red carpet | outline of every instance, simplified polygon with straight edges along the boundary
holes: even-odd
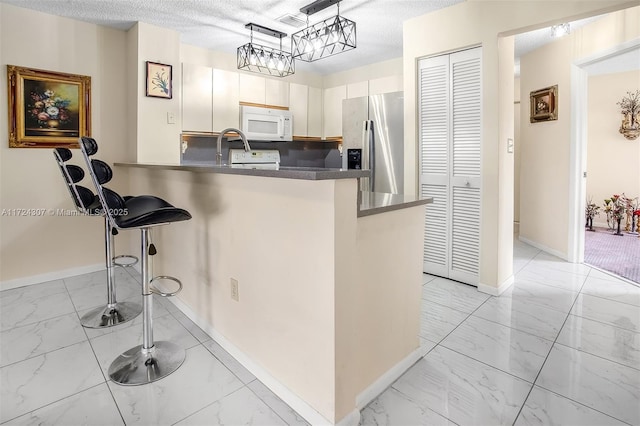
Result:
[[[604,228],[595,228],[596,232],[586,231],[585,244],[585,263],[592,265],[604,270],[608,271],[637,283],[640,283],[640,239],[638,234],[630,234],[623,231],[623,236],[615,236],[612,231]]]

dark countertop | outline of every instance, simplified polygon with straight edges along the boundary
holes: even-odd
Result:
[[[216,173],[242,175],[262,177],[272,177],[290,179],[313,180],[324,180],[369,177],[369,170],[353,170],[306,167],[287,167],[281,166],[277,167],[271,166],[249,165],[245,166],[213,165],[209,163],[195,163],[178,165],[174,164],[162,164],[118,162],[114,166],[154,169],[185,171],[207,173]],[[421,198],[414,195],[403,195],[375,192],[359,192],[358,218],[396,210],[433,203],[433,198]]]
[[[209,163],[171,164],[159,164],[124,162],[117,162],[115,166],[170,170],[210,173],[216,173],[281,178],[290,179],[313,180],[324,180],[368,177],[371,173],[367,170],[353,170],[307,167],[290,167],[280,166],[277,168],[273,166],[264,168],[255,165],[246,167],[236,165],[232,166],[228,165],[213,165]]]
[[[428,204],[433,202],[433,198],[429,197],[425,198],[416,197],[415,195],[404,195],[384,193],[374,192],[366,192],[362,191],[359,195],[360,200],[358,212],[358,217],[373,215],[390,211]]]

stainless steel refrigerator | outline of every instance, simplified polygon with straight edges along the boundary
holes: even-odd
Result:
[[[343,132],[343,168],[359,168],[371,170],[371,178],[361,178],[360,190],[365,191],[399,194],[404,194],[403,182],[404,178],[404,138],[403,91],[343,100],[342,122]]]

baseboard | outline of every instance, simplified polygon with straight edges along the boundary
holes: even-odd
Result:
[[[198,316],[189,306],[176,297],[168,299],[190,319],[211,337],[232,356],[273,392],[292,408],[301,416],[312,425],[332,425],[335,423],[328,420],[301,398],[295,394],[262,367],[256,363],[215,329],[212,325]],[[347,426],[357,425],[359,421],[359,411],[355,410],[357,413],[357,419],[356,423],[350,422],[356,418],[354,412],[350,413],[337,424]]]
[[[360,413],[360,409],[356,408],[343,418],[343,419],[336,423],[336,426],[358,426],[360,423],[361,418]]]
[[[55,280],[67,278],[78,275],[96,272],[106,268],[103,262],[99,264],[90,265],[42,274],[3,281],[0,282],[0,290],[6,290]]]
[[[512,274],[508,279],[503,282],[499,287],[496,287],[481,283],[479,283],[477,288],[480,292],[494,296],[499,296],[511,286],[514,282],[514,277]]]
[[[380,395],[422,357],[420,348],[418,348],[386,372],[360,393],[356,398],[356,405],[358,412],[367,406],[372,401]]]
[[[525,243],[541,250],[547,253],[560,258],[568,262],[569,262],[567,253],[562,253],[554,249],[552,249],[541,244],[528,239],[522,236],[518,236],[519,240]]]

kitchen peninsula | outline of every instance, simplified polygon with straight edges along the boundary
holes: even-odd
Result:
[[[408,196],[358,192],[358,178],[368,176],[368,171],[285,167],[270,169],[239,168],[230,166],[115,163],[119,167],[128,169],[131,194],[154,194],[190,211],[194,219],[178,227],[163,227],[154,233],[153,240],[157,247],[155,273],[173,275],[183,280],[184,290],[172,301],[272,390],[313,424],[357,423],[360,409],[418,359],[424,205],[430,201]],[[234,295],[231,289],[235,283],[238,291]]]

